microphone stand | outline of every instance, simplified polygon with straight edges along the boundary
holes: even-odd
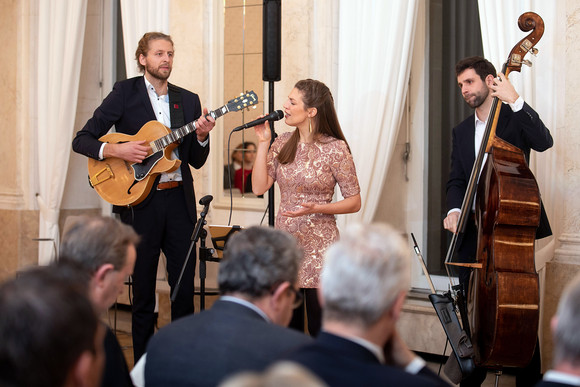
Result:
[[[203,298],[205,295],[205,261],[201,261],[202,257],[206,260],[212,260],[206,256],[208,255],[211,257],[213,253],[213,249],[209,249],[205,247],[205,239],[207,235],[207,231],[202,227],[207,223],[205,219],[209,209],[209,205],[213,198],[211,195],[207,195],[200,199],[199,203],[205,206],[202,211],[192,234],[190,246],[187,254],[178,280],[171,296],[171,301],[174,302],[179,291],[180,285],[192,251],[198,240],[202,237],[202,241],[200,244],[200,280],[202,275],[202,266],[201,262],[203,262]],[[205,305],[202,297],[202,303],[199,305],[203,305],[201,309],[202,311]],[[195,271],[195,261],[194,263],[194,273]]]
[[[274,184],[268,189],[268,212],[269,226],[274,227],[275,225],[275,218],[274,205],[275,207],[274,198]],[[274,111],[274,81],[269,81],[269,111],[272,112]],[[274,127],[274,121],[270,121],[271,138],[270,145],[271,146],[277,136]]]

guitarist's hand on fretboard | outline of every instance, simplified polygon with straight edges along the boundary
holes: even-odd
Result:
[[[139,141],[132,141],[120,143],[107,143],[104,148],[103,153],[104,158],[114,157],[122,159],[132,163],[141,163],[148,154],[149,148],[146,141],[143,140]]]
[[[206,140],[209,133],[215,126],[215,119],[208,114],[208,109],[204,107],[202,116],[195,122],[196,132],[197,137],[198,141],[202,142]]]

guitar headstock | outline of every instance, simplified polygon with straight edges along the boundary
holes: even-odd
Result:
[[[238,111],[249,107],[258,104],[258,97],[254,91],[247,91],[239,96],[229,101],[226,105],[229,111]]]

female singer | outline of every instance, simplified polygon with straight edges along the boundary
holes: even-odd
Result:
[[[252,176],[252,188],[255,195],[263,195],[277,180],[281,194],[280,206],[276,220],[276,227],[288,231],[296,237],[304,252],[304,258],[299,275],[299,286],[303,292],[308,320],[308,332],[315,337],[320,329],[321,313],[316,293],[325,250],[339,237],[334,215],[357,212],[361,207],[360,191],[353,158],[338,121],[331,92],[326,85],[319,81],[307,79],[297,82],[285,104],[285,123],[296,128],[293,132],[284,133],[277,138],[269,149],[271,134],[268,122],[254,128],[259,141]],[[300,307],[295,310],[290,326],[304,331],[304,308]],[[332,199],[337,182],[344,199],[333,203]]]

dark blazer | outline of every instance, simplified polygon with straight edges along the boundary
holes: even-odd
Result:
[[[381,364],[374,354],[364,347],[347,339],[325,332],[321,332],[313,343],[302,347],[290,355],[286,359],[299,363],[311,371],[329,385],[333,386],[403,386],[407,387],[418,386],[450,386],[425,367],[416,376],[396,367]]]
[[[309,337],[299,332],[270,323],[252,309],[230,301],[218,300],[211,308],[200,313],[182,318],[163,328],[148,343],[145,371],[145,386],[215,386],[226,377],[238,372],[246,370],[261,371],[279,356],[311,341]]]
[[[104,341],[105,359],[105,365],[101,385],[104,387],[114,387],[133,386],[128,367],[122,350],[118,342],[116,337],[109,327],[105,325],[106,333]]]
[[[506,141],[516,146],[522,150],[528,163],[531,149],[540,152],[550,148],[553,144],[552,136],[538,115],[528,104],[524,103],[523,109],[514,113],[509,105],[502,106],[496,131],[496,135]],[[451,167],[449,179],[447,183],[447,209],[461,208],[475,159],[474,139],[475,133],[475,118],[473,114],[466,119],[453,129],[452,139],[453,145],[451,159]],[[542,206],[541,219],[536,238],[541,238],[552,234],[546,214]],[[472,242],[472,238],[467,235],[463,239]],[[466,249],[475,252],[476,246]],[[463,242],[459,240],[459,250]]]
[[[156,119],[146,88],[143,76],[141,76],[117,82],[111,92],[94,112],[93,116],[77,134],[73,140],[73,150],[92,158],[97,159],[102,142],[98,141],[114,125],[117,132],[132,135],[136,134],[146,122]],[[193,180],[189,166],[190,165],[197,169],[201,168],[207,159],[209,152],[209,144],[204,147],[200,145],[194,133],[185,137],[177,149],[181,162],[181,171],[189,214],[195,224],[196,219],[195,196],[193,188]],[[199,97],[193,93],[173,85],[176,89],[180,89],[185,123],[190,123],[200,117],[202,112]],[[150,196],[137,206],[144,206],[155,193],[155,185],[149,195]],[[117,212],[121,209],[116,208]]]

